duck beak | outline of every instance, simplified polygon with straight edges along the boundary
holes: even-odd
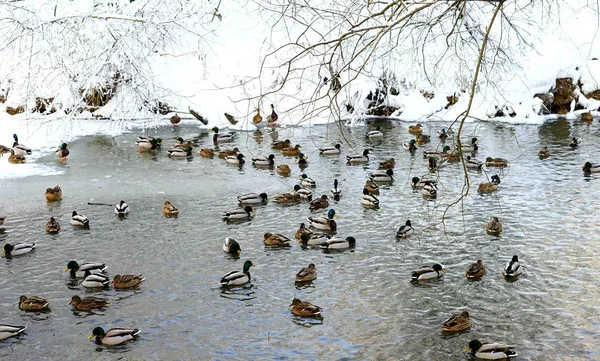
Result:
[[[465,352],[469,352],[471,350],[469,346],[468,346],[462,351]]]
[[[445,273],[445,269],[443,267],[441,271],[441,272]]]
[[[241,255],[241,251],[239,248],[237,251],[238,256],[240,253]]]
[[[252,212],[255,216],[256,212],[254,209]]]
[[[70,269],[68,267],[64,269],[63,272],[63,273],[68,271]]]
[[[337,214],[336,215],[335,213],[334,218],[339,218]]]
[[[89,337],[88,335],[88,339],[92,339],[94,336],[92,333]]]
[[[5,254],[5,250],[2,250],[0,253],[1,254]]]

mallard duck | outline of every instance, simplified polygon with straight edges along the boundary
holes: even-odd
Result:
[[[288,238],[280,234],[272,234],[268,232],[264,234],[264,244],[268,246],[282,246],[286,247],[291,245],[290,244],[291,240]]]
[[[5,222],[6,218],[5,216],[0,216],[0,225],[1,225]]]
[[[403,147],[404,149],[410,151],[408,152],[413,152],[417,150],[417,148],[415,144],[417,142],[413,139],[412,139],[407,143],[403,143]]]
[[[396,237],[401,238],[406,238],[411,235],[414,234],[414,230],[412,226],[411,220],[407,220],[404,225],[400,226],[397,232],[396,233]]]
[[[222,219],[227,221],[246,220],[251,220],[254,216],[256,213],[255,209],[254,211],[251,206],[246,206],[242,209],[238,209],[223,213],[222,215]]]
[[[180,158],[192,157],[193,156],[192,151],[192,147],[188,145],[185,149],[176,148],[172,148],[167,151],[169,157]]]
[[[300,185],[295,185],[293,191],[293,193],[299,195],[301,198],[306,199],[311,199],[313,194],[312,193],[312,192],[304,188],[300,187]]]
[[[430,136],[422,134],[418,134],[416,138],[416,143],[420,145],[425,144],[430,142],[431,138]]]
[[[73,278],[84,278],[86,273],[95,274],[102,274],[106,271],[107,267],[104,263],[84,263],[80,265],[75,261],[68,261],[67,267],[62,271],[65,272],[70,271],[70,276]]]
[[[295,238],[299,240],[301,239],[302,234],[312,235],[312,231],[306,227],[305,223],[301,223],[296,233],[295,234]]]
[[[243,205],[252,204],[266,204],[268,200],[268,195],[264,192],[259,194],[257,193],[252,193],[239,196],[237,198],[239,204],[245,204]]]
[[[372,139],[379,138],[383,137],[383,133],[379,130],[381,129],[379,125],[377,125],[376,128],[376,130],[370,131],[366,133],[366,137]]]
[[[288,156],[296,156],[302,153],[300,149],[302,148],[301,146],[297,144],[292,148],[285,148],[281,150],[282,154]]]
[[[256,108],[256,113],[253,117],[252,119],[254,124],[257,126],[261,123],[263,119],[261,115],[260,114],[260,108]]]
[[[52,234],[57,233],[60,231],[60,224],[56,221],[54,217],[51,217],[49,221],[47,222],[45,227],[46,231],[47,232]]]
[[[251,276],[249,272],[250,267],[254,264],[248,260],[244,263],[242,271],[234,271],[230,272],[222,277],[220,281],[221,286],[235,286],[242,285],[251,281]]]
[[[301,185],[305,187],[316,187],[316,183],[313,179],[309,177],[305,174],[303,173],[301,176]]]
[[[368,207],[378,207],[379,205],[379,199],[369,193],[368,189],[364,188],[362,197],[360,201],[361,204]]]
[[[546,145],[543,149],[538,152],[538,156],[540,159],[544,159],[549,157],[551,154],[547,146]]]
[[[290,174],[291,172],[291,170],[289,166],[285,164],[281,164],[276,167],[276,170],[278,174],[283,175],[285,176]]]
[[[162,142],[161,138],[156,138],[144,136],[139,136],[136,142],[139,148],[139,152],[141,153],[145,150],[150,151],[154,151],[159,147]]]
[[[479,278],[483,277],[486,273],[486,269],[482,262],[482,260],[477,260],[477,262],[475,263],[470,264],[465,273],[465,276],[470,279]]]
[[[121,200],[118,204],[115,205],[114,212],[117,216],[124,216],[130,213],[130,209],[128,205],[125,201]]]
[[[32,150],[28,147],[22,144],[19,144],[17,135],[13,133],[13,137],[14,141],[12,149],[14,150],[15,155],[26,156],[26,155],[30,155],[32,154]]]
[[[572,148],[576,148],[582,144],[582,142],[581,138],[573,137],[569,145]]]
[[[241,254],[241,248],[239,244],[235,239],[228,237],[226,237],[222,248],[225,253],[233,255],[237,255]]]
[[[25,331],[27,327],[25,326],[16,326],[5,324],[0,324],[0,341],[4,340],[8,338],[16,336],[21,333]]]
[[[471,139],[471,144],[463,145],[462,144],[460,149],[461,149],[463,153],[465,152],[469,152],[473,153],[478,151],[478,143],[477,145],[478,138],[474,137],[472,138]]]
[[[11,148],[5,147],[7,146],[0,145],[0,157],[1,157],[5,154],[12,153],[10,152]]]
[[[227,113],[224,113],[224,115],[229,122],[233,125],[236,125],[238,122],[239,121],[235,119],[235,117]]]
[[[351,155],[346,157],[347,159],[347,163],[351,164],[368,163],[369,159],[368,154],[370,153],[370,149],[365,149],[362,154],[363,155]]]
[[[173,205],[170,201],[166,200],[162,208],[162,213],[167,216],[177,216],[179,213],[179,211],[177,207]]]
[[[209,148],[201,148],[199,152],[199,153],[202,157],[213,158],[214,156],[214,150]]]
[[[139,329],[112,328],[105,332],[102,327],[97,327],[93,329],[92,333],[87,339],[91,339],[95,337],[95,343],[108,346],[112,346],[119,345],[133,339],[140,333]]]
[[[377,195],[379,195],[379,188],[377,184],[373,181],[371,180],[367,180],[364,187],[362,187],[368,190],[370,194]]]
[[[345,249],[354,248],[356,243],[356,239],[351,236],[345,238],[337,237],[332,237],[325,241],[320,244],[320,248],[324,249],[333,250],[338,250]]]
[[[380,170],[384,170],[393,169],[395,166],[395,160],[394,158],[390,158],[379,163],[378,169]]]
[[[274,165],[274,160],[275,156],[271,153],[268,157],[266,156],[256,156],[252,158],[252,161],[253,165],[258,166],[265,166],[269,167]]]
[[[503,270],[503,276],[507,278],[512,277],[519,276],[522,272],[519,261],[517,255],[514,255],[510,261],[506,263],[506,264]]]
[[[8,159],[9,163],[14,164],[21,164],[26,162],[26,160],[25,156],[15,154],[15,153],[14,149],[10,149],[10,152],[11,154]]]
[[[334,200],[338,202],[341,197],[342,193],[340,188],[339,187],[339,183],[337,179],[334,179],[333,187],[330,189],[330,193]]]
[[[320,154],[325,155],[339,155],[341,152],[341,146],[340,144],[336,144],[333,146],[329,146],[323,147],[319,149]]]
[[[437,263],[430,267],[428,266],[423,266],[416,270],[411,273],[411,280],[427,280],[442,277],[445,271],[441,265]]]
[[[114,288],[119,289],[123,289],[136,287],[140,285],[145,279],[142,275],[115,275],[112,282]]]
[[[470,322],[470,317],[468,311],[464,311],[459,314],[454,314],[447,319],[442,325],[442,331],[447,332],[460,332],[465,330],[469,328],[471,323]]]
[[[502,231],[502,225],[497,217],[492,217],[492,218],[488,223],[486,227],[486,230],[487,234],[494,236],[498,236]]]
[[[24,295],[21,295],[19,303],[19,309],[26,311],[39,312],[48,308],[49,302],[45,299],[41,297],[35,296],[28,297]]]
[[[286,204],[294,204],[302,202],[302,198],[300,194],[293,192],[295,193],[286,193],[278,195],[274,197],[274,201],[275,203]]]
[[[218,152],[219,159],[220,158],[224,158],[232,156],[235,157],[239,153],[239,149],[236,147],[232,148],[234,149],[226,149]]]
[[[483,163],[480,161],[476,159],[471,157],[472,156],[467,156],[465,160],[465,166],[469,169],[474,169],[478,170],[482,169]]]
[[[447,160],[446,158],[443,158],[429,157],[428,162],[427,164],[430,171],[430,172],[434,172],[438,170],[444,165]]]
[[[331,236],[326,234],[310,234],[304,233],[306,234],[302,234],[300,239],[299,240],[300,243],[305,246],[319,246],[323,243],[327,241],[331,238]]]
[[[443,151],[431,150],[426,150],[423,152],[424,158],[437,157],[443,157],[447,156],[451,149],[449,146],[444,146],[442,150]]]
[[[470,352],[471,356],[472,356],[478,359],[487,360],[503,360],[517,357],[518,355],[516,352],[512,351],[513,347],[507,345],[496,343],[482,343],[478,340],[473,340],[469,342],[469,346],[464,349],[463,352]]]
[[[306,155],[302,153],[299,153],[296,159],[297,164],[302,168],[308,165],[308,161]]]
[[[443,128],[437,132],[438,138],[442,139],[446,139],[448,136],[453,134],[453,132],[451,129],[445,130],[447,129]]]
[[[179,144],[174,147],[177,147],[183,149],[188,145],[192,147],[197,146],[200,142],[200,138],[197,137],[185,139],[181,137],[177,137],[176,140]]]
[[[218,127],[214,127],[211,129],[214,133],[213,138],[213,142],[216,143],[230,142],[234,140],[236,133],[228,133],[230,132],[219,133],[219,129]]]
[[[327,195],[322,195],[321,197],[310,202],[309,209],[310,211],[314,211],[323,208],[328,208],[329,204]]]
[[[422,180],[418,177],[413,177],[411,181],[411,187],[414,189],[419,190],[423,188],[424,186],[428,185],[432,185],[437,186],[437,180],[423,179]]]
[[[100,309],[106,307],[110,305],[105,299],[94,297],[86,297],[82,299],[76,295],[71,298],[71,300],[68,305],[72,305],[76,310],[89,312],[95,309]]]
[[[486,166],[491,167],[504,167],[508,166],[509,163],[508,160],[501,158],[497,158],[487,157],[485,162]]]
[[[586,173],[595,173],[600,172],[600,164],[596,163],[587,162],[582,166],[582,170]]]
[[[47,201],[51,202],[58,201],[62,199],[62,189],[57,185],[56,187],[52,188],[47,188],[45,194]]]
[[[479,193],[488,192],[492,192],[497,190],[500,183],[500,179],[498,175],[493,175],[490,182],[486,183],[481,183],[478,187],[478,191]]]
[[[311,263],[307,267],[303,267],[296,275],[295,280],[296,283],[309,282],[315,280],[317,277],[316,268],[315,264]]]
[[[291,312],[295,315],[303,317],[320,317],[322,310],[321,308],[309,302],[304,302],[295,297],[290,305]]]
[[[81,285],[87,288],[100,288],[109,287],[110,282],[110,278],[106,274],[100,273],[93,273],[89,270],[85,270],[84,277],[81,283]]]
[[[176,113],[175,115],[171,116],[170,119],[171,124],[175,127],[180,123],[181,119]]]
[[[19,256],[30,252],[35,249],[37,243],[18,243],[13,245],[8,243],[4,245],[3,249],[0,254],[4,254],[7,258],[15,256]]]
[[[62,143],[59,147],[55,152],[55,153],[61,163],[67,160],[67,156],[69,155],[68,145],[66,143]]]
[[[429,182],[424,184],[420,191],[423,197],[426,198],[436,198],[437,196],[437,187],[436,183]]]
[[[226,156],[225,159],[227,163],[231,164],[240,165],[240,166],[244,164],[245,162],[246,161],[242,158],[246,157],[241,153],[239,153],[235,156]]]
[[[274,125],[270,123],[275,123],[278,119],[278,115],[275,111],[274,106],[272,103],[270,106],[272,110],[271,114],[268,116],[267,121],[269,124],[270,125]]]
[[[337,218],[337,215],[334,209],[330,209],[328,212],[327,217],[308,217],[309,223],[310,221],[310,226],[314,227],[314,228],[326,231],[334,231],[337,229],[337,225],[333,217]]]
[[[394,176],[393,178],[394,173],[392,169],[387,169],[385,172],[381,171],[376,171],[370,174],[369,173],[369,178],[371,181],[380,182],[378,183],[385,182],[393,182],[394,178]]]
[[[271,148],[280,150],[291,147],[291,143],[289,139],[287,139],[283,141],[279,141],[272,143]]]
[[[408,127],[408,131],[409,133],[417,135],[417,134],[421,134],[423,130],[422,129],[422,125],[420,124],[415,124],[417,125],[412,125]]]

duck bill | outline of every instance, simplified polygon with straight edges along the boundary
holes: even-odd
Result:
[[[1,254],[5,254],[5,250],[2,250],[0,253]]]
[[[337,214],[336,215],[335,213],[334,218],[339,218]]]
[[[254,210],[251,212],[255,215],[256,214],[256,210]]]
[[[63,272],[63,273],[68,271],[70,269],[68,267],[64,269]]]
[[[92,333],[89,337],[88,335],[88,340],[93,338],[94,336]]]

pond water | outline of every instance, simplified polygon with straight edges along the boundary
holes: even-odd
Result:
[[[600,125],[559,120],[539,126],[502,125],[489,123],[467,124],[464,138],[478,137],[481,145],[477,158],[504,157],[511,161],[509,168],[468,172],[472,187],[466,200],[450,208],[441,222],[448,205],[458,199],[463,186],[461,167],[454,163],[440,169],[438,199],[428,201],[409,187],[410,178],[428,173],[420,148],[413,156],[401,147],[410,138],[408,123],[380,121],[384,139],[372,141],[363,136],[374,124],[342,131],[335,125],[279,130],[279,137],[302,145],[310,165],[303,171],[316,180],[315,196],[327,193],[336,177],[344,193],[339,202],[330,202],[338,214],[338,235],[357,238],[355,250],[333,253],[293,245],[286,249],[274,249],[263,246],[263,233],[281,233],[291,238],[306,217],[326,212],[309,212],[307,203],[284,207],[269,201],[250,222],[227,224],[220,219],[221,212],[237,208],[236,196],[251,192],[267,192],[271,197],[291,190],[302,173],[292,158],[270,149],[271,136],[256,138],[252,132],[240,133],[236,141],[220,148],[239,147],[250,161],[251,155],[274,153],[276,164],[290,164],[293,175],[283,178],[273,170],[257,168],[248,163],[240,169],[218,158],[169,159],[165,147],[156,155],[136,151],[135,132],[116,137],[87,136],[71,144],[69,162],[60,165],[53,154],[35,160],[59,174],[0,180],[0,213],[8,217],[0,237],[2,244],[34,240],[39,245],[33,253],[0,261],[0,323],[28,325],[25,335],[0,342],[0,355],[12,359],[109,359],[148,360],[393,360],[465,360],[462,351],[471,339],[514,344],[521,360],[598,360],[600,290],[599,251],[600,215],[595,197],[600,191],[599,176],[584,177],[580,166],[586,161],[600,161]],[[63,270],[69,260],[106,262],[109,274],[143,274],[147,279],[137,290],[89,290],[70,282]],[[381,160],[391,157],[396,158],[395,182],[381,188],[379,209],[366,209],[359,203],[364,182]],[[86,338],[95,326],[140,328],[140,339],[114,348],[99,347]],[[219,278],[229,271],[240,270],[245,259],[253,261],[251,285],[235,289],[220,289]],[[67,304],[73,295],[106,297],[111,307],[92,313],[76,312]],[[441,333],[441,323],[453,312],[470,312],[472,325],[468,332],[448,336]],[[291,314],[289,306],[294,296],[323,307],[323,319],[303,320]],[[447,272],[441,280],[415,284],[409,282],[412,269],[435,263],[443,264]],[[18,310],[18,299],[21,294],[42,296],[50,300],[50,312],[38,314]],[[163,128],[149,132],[172,143],[175,136],[198,136],[201,131],[189,125],[177,129]],[[504,281],[502,267],[516,253],[525,271],[515,282]],[[317,266],[318,278],[306,286],[294,285],[294,273],[311,262]],[[489,271],[480,281],[468,281],[464,275],[466,267],[481,258]],[[346,166],[345,155],[360,152],[366,147],[374,150],[369,165]],[[111,206],[91,205],[87,202],[115,203],[122,199],[129,203],[132,213],[124,220],[116,219]],[[495,194],[477,195],[476,186],[495,173],[503,180]],[[228,256],[220,250],[225,236],[238,239],[243,251],[239,260]],[[73,209],[90,217],[90,230],[75,229],[68,223]],[[498,216],[505,227],[500,237],[487,236],[484,227],[492,216]],[[417,232],[409,239],[397,241],[395,231],[409,218]],[[63,190],[62,202],[46,203],[44,189],[59,184]],[[343,156],[319,156],[318,147],[342,142]],[[165,218],[160,209],[167,198],[181,209],[178,218]],[[58,235],[47,235],[43,227],[51,215],[63,226]],[[425,124],[425,134],[433,135],[447,123]],[[574,151],[568,147],[571,136],[582,137],[583,145]],[[536,154],[545,145],[553,155],[541,161]],[[212,134],[203,133],[202,146],[212,146]]]

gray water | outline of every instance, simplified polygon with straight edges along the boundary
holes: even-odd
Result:
[[[407,133],[408,123],[380,122],[385,138],[374,142],[363,137],[373,124],[340,132],[336,125],[280,130],[279,137],[302,145],[310,163],[305,172],[316,180],[315,196],[327,193],[336,177],[344,194],[339,202],[330,202],[338,214],[338,235],[356,237],[356,249],[332,254],[294,244],[286,250],[264,247],[262,234],[279,232],[292,238],[299,224],[311,215],[307,204],[283,207],[272,202],[257,209],[257,216],[251,222],[228,224],[219,219],[221,212],[237,208],[236,196],[251,192],[267,192],[270,196],[291,191],[301,173],[293,159],[270,149],[271,137],[255,138],[252,132],[239,134],[237,141],[223,148],[238,146],[249,160],[253,154],[276,154],[276,164],[287,163],[294,169],[291,177],[282,177],[273,170],[255,168],[249,163],[239,169],[218,158],[206,159],[196,154],[192,160],[169,160],[165,147],[156,156],[138,153],[134,142],[138,132],[115,137],[85,137],[70,144],[70,160],[63,166],[52,154],[37,161],[65,172],[59,175],[0,180],[0,213],[8,217],[0,237],[1,244],[34,241],[39,244],[34,253],[0,261],[0,323],[28,325],[26,334],[0,343],[0,356],[12,360],[72,359],[229,360],[461,360],[469,339],[513,344],[523,360],[598,360],[600,285],[597,238],[600,229],[596,198],[600,187],[598,176],[584,177],[580,167],[586,160],[599,161],[600,123],[591,124],[559,120],[540,126],[482,124],[466,126],[465,139],[480,138],[479,160],[488,156],[509,158],[510,168],[468,172],[472,187],[467,198],[443,215],[448,205],[457,199],[463,186],[462,170],[457,163],[440,169],[439,196],[430,202],[409,187],[410,178],[428,173],[421,149],[412,157],[401,145],[413,137]],[[137,290],[87,290],[71,283],[63,270],[69,260],[106,262],[110,274],[143,274],[147,279]],[[379,161],[391,157],[396,158],[396,182],[381,189],[379,209],[365,209],[358,203],[367,174],[376,169]],[[137,327],[142,331],[138,340],[113,348],[96,345],[86,338],[95,327]],[[253,261],[251,285],[223,290],[218,283],[222,274],[239,269],[247,259]],[[72,295],[91,295],[109,298],[111,307],[90,313],[72,311],[68,303]],[[473,324],[468,332],[451,336],[442,334],[440,324],[453,312],[470,312]],[[293,316],[288,307],[294,296],[323,307],[323,319],[305,320]],[[447,274],[441,280],[417,284],[410,283],[411,270],[438,262],[444,265]],[[19,295],[39,295],[50,300],[51,312],[36,314],[18,310]],[[518,255],[525,272],[514,283],[503,280],[502,267],[514,254]],[[174,130],[166,128],[146,133],[173,142],[174,137],[200,135],[198,128],[186,126]],[[311,262],[316,264],[318,277],[311,285],[295,286],[294,273]],[[463,276],[467,265],[481,258],[489,271],[480,281],[470,282]],[[360,152],[365,146],[374,150],[368,166],[346,166],[345,155]],[[477,195],[476,186],[497,172],[503,180],[496,194]],[[133,210],[126,220],[117,219],[109,206],[91,205],[87,202],[116,203],[123,198]],[[243,251],[239,260],[226,255],[220,250],[225,236],[238,239]],[[68,224],[73,209],[90,217],[90,230],[75,229]],[[499,217],[505,229],[500,237],[486,236],[485,225],[493,215]],[[343,144],[343,157],[322,157],[316,148],[339,142]],[[407,240],[396,241],[395,232],[409,218],[418,233]],[[57,203],[46,203],[44,189],[60,184],[64,199]],[[160,209],[167,198],[181,209],[179,218],[165,218]],[[51,215],[63,226],[58,235],[47,235],[43,227]],[[583,137],[583,145],[574,151],[567,147],[571,136]],[[434,135],[445,123],[426,124],[424,133]],[[541,161],[536,154],[545,144],[553,156]],[[205,135],[202,146],[212,146],[211,136]],[[355,148],[350,150],[344,139],[350,140]]]

